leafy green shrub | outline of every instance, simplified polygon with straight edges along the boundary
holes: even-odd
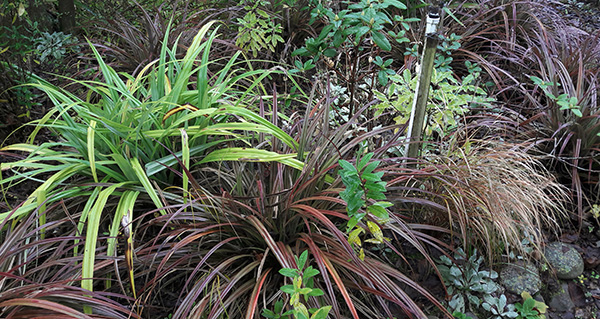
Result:
[[[369,162],[373,156],[373,153],[368,153],[363,156],[357,158],[357,163],[356,167],[347,161],[341,159],[339,162],[341,169],[338,173],[347,189],[340,193],[340,197],[347,203],[346,209],[350,218],[347,224],[348,242],[359,249],[359,257],[364,260],[365,254],[359,237],[361,233],[365,232],[364,228],[358,224],[363,222],[368,213],[376,218],[377,223],[370,220],[366,221],[367,227],[374,238],[367,239],[366,242],[381,244],[388,239],[384,237],[380,225],[389,221],[389,214],[386,209],[393,205],[389,202],[381,201],[386,199],[385,192],[386,182],[380,180],[385,172],[373,172],[381,162],[377,161]],[[374,200],[376,201],[367,205],[369,200]]]
[[[335,70],[339,80],[347,86],[350,95],[349,112],[352,116],[356,95],[357,85],[368,77],[371,88],[377,83],[387,85],[389,75],[395,73],[390,69],[394,59],[384,59],[380,56],[382,51],[390,51],[392,46],[388,37],[399,43],[409,42],[404,33],[409,29],[409,24],[413,19],[404,19],[398,15],[392,15],[390,9],[407,9],[406,5],[396,0],[362,0],[358,2],[344,1],[346,9],[338,10],[318,2],[311,12],[311,25],[317,20],[325,24],[317,37],[306,39],[305,46],[293,52],[293,55],[311,57],[309,65],[315,62],[323,60],[329,69]],[[339,55],[343,57],[339,67],[331,58]],[[296,63],[296,66],[303,70],[308,69],[306,63]],[[374,45],[365,44],[367,39],[371,39]],[[369,61],[366,65],[359,63],[365,60]],[[368,55],[371,59],[361,59]]]
[[[446,136],[458,127],[461,119],[468,115],[472,108],[482,107],[489,108],[495,99],[490,97],[477,83],[481,70],[477,65],[467,62],[466,66],[470,69],[469,75],[459,80],[451,71],[442,71],[434,69],[431,82],[432,88],[429,93],[427,108],[428,114],[425,130],[425,135],[428,140],[435,140],[435,136],[441,138]],[[384,92],[375,91],[375,96],[381,101],[373,106],[376,111],[374,116],[378,116],[391,109],[397,115],[393,120],[398,124],[407,123],[410,117],[416,87],[418,79],[417,75],[413,75],[407,68],[402,74],[390,76],[391,84]]]
[[[0,35],[0,72],[6,76],[0,77],[0,102],[10,106],[7,112],[28,118],[30,109],[35,106],[35,102],[33,90],[29,87],[21,85],[30,81],[34,63],[34,36],[32,35],[37,26],[37,24],[25,25],[12,25],[9,27],[3,26]],[[3,118],[0,122],[0,124],[6,124],[7,118]]]
[[[60,32],[55,32],[51,33],[47,32],[42,32],[39,37],[34,40],[34,42],[36,53],[39,57],[39,63],[49,63],[55,64],[59,63],[68,52],[77,52],[79,48],[75,45],[79,42],[74,36]]]
[[[250,51],[255,58],[259,52],[264,49],[274,52],[278,43],[285,42],[281,35],[283,28],[280,24],[275,22],[273,16],[261,8],[267,5],[266,1],[262,0],[260,1],[254,1],[252,5],[247,5],[243,8],[247,11],[243,18],[237,18],[238,30],[238,35],[236,39],[236,45],[244,49]]]
[[[434,68],[439,71],[444,72],[452,70],[451,64],[453,60],[452,54],[461,47],[460,41],[462,37],[453,33],[448,36],[442,35],[438,35],[440,39],[440,43],[437,47],[436,56],[434,62]],[[469,62],[470,61],[465,61],[465,63]]]
[[[293,315],[297,319],[325,319],[333,306],[323,306],[318,309],[315,308],[307,309],[304,303],[308,297],[316,297],[321,296],[325,293],[321,289],[313,288],[314,284],[313,278],[321,272],[309,266],[304,269],[308,256],[308,251],[305,250],[299,257],[295,256],[296,268],[284,268],[279,270],[279,273],[286,277],[292,278],[293,285],[287,285],[280,287],[282,291],[290,296],[290,305],[294,308],[284,313],[281,313],[281,303],[275,303],[275,312],[265,309],[263,311],[263,316],[270,319],[287,318],[288,315]]]
[[[479,270],[483,261],[483,256],[477,256],[476,249],[467,259],[465,253],[460,247],[454,255],[454,261],[445,256],[440,256],[440,264],[438,264],[438,269],[444,280],[448,293],[452,297],[448,304],[449,308],[453,311],[465,312],[468,309],[475,311],[481,306],[486,296],[489,296],[496,291],[499,287],[493,280],[499,277],[495,271]]]

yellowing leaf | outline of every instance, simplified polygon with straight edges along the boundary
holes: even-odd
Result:
[[[301,313],[306,317],[304,318],[309,318],[310,314],[309,314],[308,310],[304,304],[300,303],[296,305],[295,306],[295,310]]]
[[[302,278],[300,276],[293,278],[293,285],[296,290],[297,290],[301,289],[302,283]]]
[[[548,307],[545,303],[535,300],[535,303],[533,308],[539,312],[541,314],[547,313],[546,312]],[[524,301],[530,299],[534,299],[528,292],[524,291],[521,294],[522,297]],[[539,317],[544,318],[546,317],[542,315]]]
[[[25,12],[25,8],[23,4],[24,3],[20,3],[18,9],[18,16],[21,17]]]
[[[370,221],[367,221],[367,223],[369,230],[375,238],[375,240],[379,243],[383,243],[384,241],[383,233],[379,226],[375,223]]]
[[[349,244],[352,245],[354,244],[358,246],[361,246],[361,241],[359,237],[360,234],[364,232],[364,229],[359,227],[354,230],[349,234],[348,241]]]
[[[291,295],[290,300],[290,305],[294,307],[295,307],[299,304],[302,304],[299,301],[299,296],[301,296],[297,293],[295,293]]]

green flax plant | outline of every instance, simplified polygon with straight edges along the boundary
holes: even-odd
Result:
[[[281,155],[267,150],[238,147],[213,150],[221,142],[237,140],[242,145],[249,143],[243,132],[250,131],[269,136],[292,149],[298,149],[298,143],[280,129],[251,110],[252,96],[263,94],[261,81],[278,70],[244,70],[245,62],[238,60],[239,53],[231,58],[220,71],[209,77],[208,69],[210,48],[216,36],[216,30],[209,33],[213,21],[202,27],[182,59],[175,59],[176,44],[169,48],[165,39],[159,59],[145,66],[136,77],[128,74],[118,74],[104,62],[98,52],[93,48],[104,78],[102,82],[90,81],[74,81],[88,89],[87,95],[83,98],[39,79],[32,85],[46,93],[55,106],[45,117],[32,123],[36,127],[27,143],[11,145],[2,148],[2,152],[22,152],[26,154],[22,160],[1,164],[1,172],[12,172],[0,181],[0,185],[5,188],[24,182],[41,182],[20,206],[11,211],[0,213],[0,221],[12,220],[3,227],[14,227],[18,220],[33,214],[39,215],[39,224],[46,224],[45,208],[61,201],[82,200],[82,207],[76,225],[77,233],[85,238],[82,266],[82,288],[92,291],[93,285],[95,253],[100,226],[107,227],[110,237],[108,254],[114,254],[115,238],[121,221],[133,220],[132,212],[137,203],[149,201],[159,210],[163,208],[165,199],[171,194],[161,192],[161,188],[179,185],[185,195],[188,189],[188,176],[177,176],[169,167],[176,165],[189,166],[191,157],[199,157],[202,163],[224,160],[276,161],[300,170],[303,165],[295,153]],[[35,145],[35,137],[41,128],[49,128],[55,135],[57,140]],[[107,223],[103,216],[110,211],[112,222]],[[72,251],[76,256],[81,252],[76,245]],[[42,226],[40,235],[43,239],[46,231]],[[163,209],[155,214],[166,213]]]
[[[349,217],[339,193],[343,191],[342,181],[336,174],[339,158],[351,159],[359,145],[369,137],[397,127],[378,129],[357,137],[349,137],[348,132],[368,106],[363,107],[343,126],[329,128],[327,99],[313,104],[308,100],[303,118],[292,116],[287,123],[280,123],[276,106],[270,116],[272,124],[283,124],[299,144],[298,156],[305,164],[301,171],[278,162],[260,163],[249,161],[224,161],[218,165],[196,167],[181,173],[190,176],[190,181],[205,192],[220,195],[199,195],[186,204],[174,204],[164,216],[159,216],[137,232],[145,233],[158,226],[161,230],[149,241],[144,242],[137,250],[138,261],[149,266],[141,299],[150,301],[164,298],[169,291],[180,292],[172,318],[200,317],[205,318],[253,318],[264,309],[286,310],[274,305],[283,298],[283,305],[290,305],[289,296],[282,294],[280,287],[293,283],[278,271],[284,268],[297,268],[295,257],[308,250],[310,265],[321,273],[311,278],[311,288],[323,290],[322,296],[307,296],[303,301],[307,308],[331,307],[330,315],[335,318],[373,318],[394,317],[393,303],[409,316],[426,317],[422,309],[406,294],[405,287],[411,287],[438,307],[443,308],[435,298],[375,252],[366,249],[362,260],[349,243],[345,230]],[[398,214],[390,212],[389,221],[380,227],[390,238],[414,247],[434,265],[421,241],[442,244],[408,226]],[[274,140],[270,143],[259,143],[264,148],[282,154],[297,153],[288,145]],[[374,216],[367,213],[359,225],[366,228],[366,221],[378,222]]]
[[[565,189],[549,174],[539,161],[525,152],[526,145],[514,144],[498,141],[464,141],[460,143],[455,142],[442,149],[441,155],[431,155],[419,162],[418,169],[399,166],[391,166],[385,169],[392,180],[388,181],[388,189],[398,195],[387,197],[391,202],[404,202],[404,207],[419,222],[426,221],[430,224],[450,228],[455,235],[459,237],[466,249],[474,246],[487,253],[489,258],[497,260],[508,247],[522,247],[520,243],[525,233],[531,234],[534,247],[538,250],[543,240],[541,229],[547,229],[551,232],[557,232],[560,219],[567,217],[563,206],[567,198]],[[529,256],[527,252],[521,250],[522,256]]]

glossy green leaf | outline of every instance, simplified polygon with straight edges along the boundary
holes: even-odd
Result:
[[[378,31],[374,31],[376,32],[372,32],[372,38],[375,44],[381,49],[385,51],[390,51],[391,49],[391,45],[385,34],[382,33]]]

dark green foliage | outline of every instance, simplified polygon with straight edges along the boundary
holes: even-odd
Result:
[[[388,202],[376,202],[367,206],[367,200],[383,200],[387,197],[384,195],[386,182],[380,180],[385,172],[373,172],[381,162],[377,161],[369,162],[374,153],[368,153],[361,158],[357,158],[358,164],[355,168],[350,162],[340,159],[339,164],[342,169],[338,173],[346,187],[344,191],[340,193],[340,197],[347,203],[347,211],[350,218],[347,227],[347,232],[351,232],[356,226],[366,215],[367,210],[384,223],[389,219],[388,212],[384,209],[392,205]]]
[[[324,5],[320,2],[315,4],[311,12],[310,25],[320,21],[324,25],[317,36],[306,39],[304,46],[294,51],[293,55],[309,57],[311,62],[307,68],[306,64],[296,63],[297,70],[306,71],[313,67],[313,61],[325,63],[326,67],[332,70],[336,70],[336,74],[347,87],[350,94],[349,114],[353,116],[354,101],[357,85],[368,77],[372,89],[376,83],[385,86],[388,81],[388,76],[394,74],[392,67],[393,59],[388,58],[384,60],[381,56],[392,49],[390,38],[395,42],[400,43],[409,42],[405,35],[409,28],[408,22],[413,22],[413,19],[404,19],[399,15],[391,14],[391,9],[403,10],[407,8],[402,2],[395,0],[372,1],[364,0],[357,2],[342,2],[344,9],[338,10],[334,4]],[[342,61],[337,64],[332,58]]]

